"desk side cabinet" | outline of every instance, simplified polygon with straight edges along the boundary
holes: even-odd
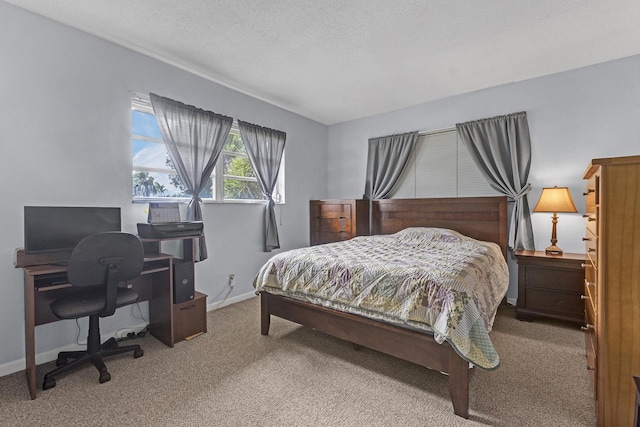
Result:
[[[515,254],[518,264],[518,296],[516,310],[516,317],[520,320],[531,321],[535,318],[540,317],[557,319],[584,324],[584,301],[582,297],[584,286],[585,273],[584,264],[586,259],[585,255],[566,253],[562,256],[547,256],[544,251],[535,251],[517,250]]]
[[[188,278],[191,287],[195,287],[194,268],[194,237],[179,237],[181,238],[158,239],[141,239],[145,252],[145,256],[154,256],[162,253],[162,242],[177,241],[181,246],[181,258],[174,258],[171,267],[171,296],[160,300],[152,299],[149,306],[150,314],[156,318],[164,318],[165,321],[149,325],[152,333],[157,336],[166,344],[172,347],[176,343],[207,332],[206,303],[207,295],[197,291],[192,291],[193,299],[180,298],[176,299],[176,295],[183,295],[190,294],[183,289],[183,284],[180,280],[176,280],[176,270],[189,271]],[[165,306],[167,300],[171,302],[170,307]],[[170,318],[165,317],[170,314]]]

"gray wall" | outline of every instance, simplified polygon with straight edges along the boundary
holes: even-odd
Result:
[[[0,305],[0,375],[24,369],[24,323],[22,271],[13,266],[15,249],[23,246],[23,205],[118,206],[122,208],[123,230],[136,232],[135,223],[146,221],[145,204],[131,204],[130,91],[153,92],[226,115],[284,131],[287,135],[286,158],[286,205],[277,207],[282,250],[309,245],[308,200],[326,197],[326,126],[241,94],[145,56],[0,2],[0,122],[3,166],[0,170],[4,205],[0,215],[0,281],[2,288]],[[205,204],[203,211],[210,258],[196,265],[196,288],[208,295],[209,308],[251,296],[253,278],[259,267],[273,254],[262,252],[263,205],[239,204]],[[75,321],[62,321],[36,328],[38,361],[51,360],[58,348],[76,343]],[[123,308],[104,322],[103,335],[142,323],[132,317],[130,308]],[[226,286],[229,273],[236,273],[236,286],[232,291]],[[82,322],[81,342],[86,340],[86,322]]]
[[[589,162],[593,158],[640,154],[640,55],[629,58],[517,83],[509,84],[371,117],[330,126],[328,140],[328,196],[335,198],[363,197],[368,138],[415,130],[424,131],[453,127],[457,123],[521,111],[527,112],[532,144],[532,160],[530,178],[532,190],[529,194],[530,208],[534,208],[542,188],[556,185],[569,186],[579,214],[559,214],[558,233],[558,245],[566,251],[584,253],[584,248],[581,238],[584,232],[584,221],[581,216],[585,208],[583,193],[585,186],[582,176]],[[533,213],[532,217],[536,249],[541,250],[550,245],[551,225],[550,213]],[[512,274],[508,297],[512,302],[517,296],[517,277]],[[515,264],[510,262],[511,272]]]

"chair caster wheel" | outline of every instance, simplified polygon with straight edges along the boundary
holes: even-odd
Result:
[[[43,390],[47,390],[55,387],[56,386],[56,382],[55,379],[48,379],[50,380],[45,380],[43,384]]]
[[[110,373],[106,372],[102,373],[101,373],[99,377],[99,381],[100,383],[104,383],[110,381],[111,377]]]
[[[138,358],[143,356],[144,354],[143,350],[141,349],[137,349],[139,350],[134,350],[134,358]]]

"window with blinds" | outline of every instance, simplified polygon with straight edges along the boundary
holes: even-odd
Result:
[[[441,131],[422,133],[418,138],[414,152],[408,164],[390,196],[394,198],[460,197],[491,196],[500,195],[497,191],[491,188],[474,163],[468,151],[462,142],[457,139],[457,132],[454,128]]]

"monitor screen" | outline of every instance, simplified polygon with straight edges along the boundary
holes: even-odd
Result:
[[[116,207],[62,207],[40,206],[24,206],[24,249],[27,254],[33,253],[52,252],[72,249],[85,237],[99,232],[110,231],[121,231],[121,221],[120,208]]]

